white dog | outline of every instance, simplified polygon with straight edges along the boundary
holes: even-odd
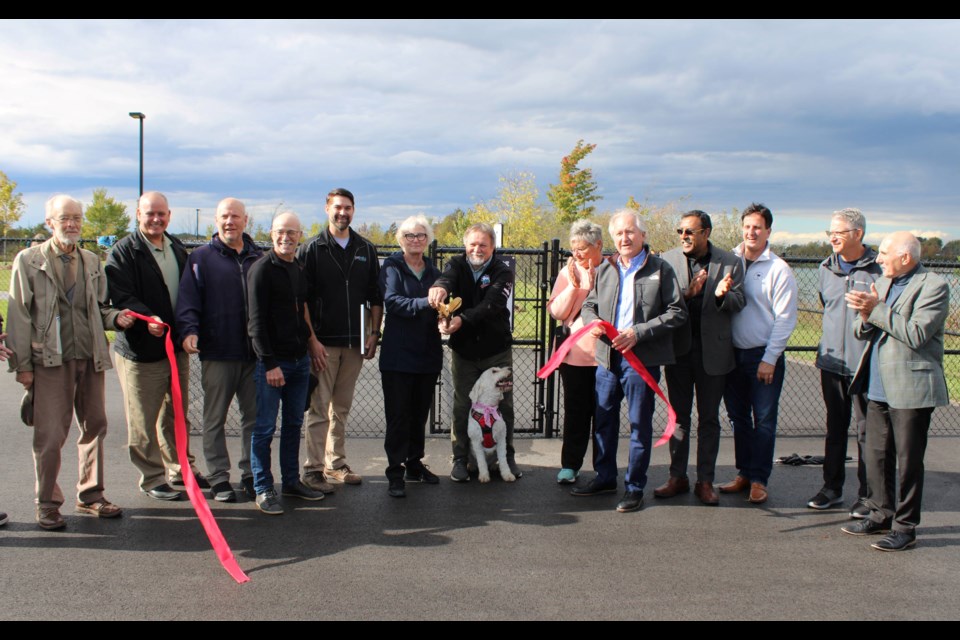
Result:
[[[512,390],[512,370],[508,367],[493,367],[484,371],[473,387],[469,395],[472,403],[468,421],[468,432],[470,443],[479,471],[479,482],[486,483],[491,480],[486,456],[495,449],[501,476],[505,482],[512,482],[516,480],[507,462],[506,449],[506,425],[497,408],[505,392]]]

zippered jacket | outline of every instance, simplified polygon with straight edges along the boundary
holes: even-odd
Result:
[[[246,283],[249,267],[263,254],[249,235],[243,234],[244,245],[240,253],[224,244],[216,233],[210,242],[191,252],[181,279],[176,309],[176,326],[181,341],[192,334],[198,336],[199,359],[204,360],[252,360],[254,356],[247,332],[247,294]]]
[[[673,332],[687,321],[687,310],[673,268],[666,262],[652,253],[646,244],[647,257],[633,278],[634,298],[633,330],[637,338],[637,342],[632,351],[646,367],[674,364]],[[617,263],[619,256],[615,254],[601,262],[595,272],[595,286],[588,294],[581,309],[584,325],[600,318],[616,326],[616,310],[620,295],[620,272]],[[611,344],[607,336],[602,336],[596,343],[596,358],[598,365],[611,369]]]
[[[109,253],[105,268],[111,302],[115,309],[128,309],[147,316],[159,316],[164,323],[174,326],[175,316],[169,293],[159,266],[152,255],[152,249],[137,230],[118,241]],[[146,322],[138,321],[130,328],[116,333],[114,348],[120,356],[139,362],[156,362],[167,358],[164,344],[165,336],[157,337],[149,335]],[[171,241],[171,247],[177,260],[181,277],[187,261],[186,249],[180,240],[165,233]],[[176,351],[182,351],[181,342],[174,334],[173,341]]]
[[[375,246],[352,229],[346,249],[341,248],[327,228],[298,249],[297,258],[303,265],[309,289],[309,310],[315,334],[322,344],[330,346],[363,348],[360,306],[367,306],[366,312],[369,323],[369,308],[384,306],[378,283],[380,266]]]
[[[412,373],[439,373],[442,368],[442,346],[440,334],[437,327],[437,313],[427,302],[428,291],[440,275],[439,271],[426,257],[423,274],[418,279],[406,263],[401,251],[386,258],[380,273],[379,281],[385,307],[385,326],[379,358],[379,370]]]
[[[494,250],[491,261],[475,282],[472,270],[465,255],[458,255],[448,261],[443,273],[434,285],[444,288],[451,297],[460,297],[462,301],[460,315],[463,327],[449,337],[449,347],[465,359],[475,360],[500,353],[508,349],[512,343],[507,304],[514,286],[514,274]]]
[[[248,301],[248,329],[256,356],[268,371],[279,366],[279,360],[296,361],[307,354],[307,345],[310,333],[303,311],[306,304],[308,290],[303,268],[298,261],[286,262],[271,249],[251,266],[247,279]]]
[[[845,298],[846,292],[853,289],[868,292],[871,286],[881,275],[882,271],[876,261],[876,251],[866,246],[866,251],[847,275],[840,269],[837,255],[833,254],[822,262],[818,269],[818,290],[823,309],[822,325],[823,329],[816,360],[816,368],[840,375],[853,377],[868,342],[854,337],[854,320],[860,314],[848,308]]]

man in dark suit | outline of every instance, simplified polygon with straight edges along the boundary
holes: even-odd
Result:
[[[704,505],[719,505],[719,498],[713,485],[720,433],[719,408],[726,382],[726,374],[735,367],[730,325],[731,317],[742,309],[745,303],[742,287],[744,271],[742,260],[731,253],[715,247],[709,240],[712,227],[710,216],[701,210],[692,210],[682,216],[677,232],[682,245],[661,255],[674,270],[688,310],[689,320],[673,334],[676,363],[664,368],[671,403],[677,414],[677,427],[670,441],[670,478],[653,492],[656,498],[669,498],[690,490],[687,472],[691,418],[694,394],[696,389],[698,415],[697,478],[694,493]]]
[[[880,244],[877,260],[884,274],[868,292],[852,290],[846,294],[848,305],[859,313],[854,323],[857,337],[869,341],[851,385],[851,393],[867,392],[866,442],[864,449],[867,485],[866,505],[870,510],[869,517],[842,527],[845,533],[859,536],[890,532],[871,546],[881,551],[900,551],[916,544],[915,527],[919,525],[924,473],[923,461],[933,408],[948,404],[948,394],[942,366],[944,327],[949,310],[949,287],[943,278],[925,269],[920,263],[920,242],[909,232],[895,232]],[[887,460],[895,455],[899,468],[899,504],[894,493],[894,484],[888,476]]]

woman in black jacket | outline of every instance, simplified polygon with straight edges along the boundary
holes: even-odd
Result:
[[[422,214],[407,219],[399,226],[396,237],[403,250],[390,256],[385,260],[379,275],[379,284],[384,303],[386,316],[379,363],[381,374],[387,423],[384,447],[389,461],[385,472],[389,482],[389,494],[394,497],[405,497],[405,481],[436,484],[440,481],[422,462],[425,444],[425,426],[437,379],[442,366],[442,347],[437,325],[437,313],[427,302],[428,290],[440,275],[439,270],[424,258],[425,249],[432,242],[433,234],[429,223]]]

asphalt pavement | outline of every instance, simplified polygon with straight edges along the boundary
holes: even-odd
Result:
[[[555,483],[560,440],[518,439],[516,456],[524,475],[517,483],[451,483],[448,440],[428,439],[426,463],[442,477],[439,486],[409,485],[406,499],[389,498],[383,471],[386,464],[381,440],[354,438],[347,442],[348,463],[365,478],[317,503],[288,501],[284,516],[262,515],[251,502],[209,504],[250,583],[238,584],[221,568],[188,501],[167,504],[141,496],[125,447],[125,431],[116,372],[107,372],[109,432],[106,442],[106,496],[126,510],[119,520],[102,520],[74,513],[77,427],[65,445],[60,481],[67,498],[65,532],[41,531],[34,522],[31,430],[19,422],[19,390],[10,374],[0,375],[0,507],[11,519],[0,531],[0,618],[7,620],[179,620],[183,619],[250,620],[279,619],[356,620],[507,619],[848,620],[955,619],[960,608],[959,438],[933,437],[928,446],[923,518],[915,550],[886,554],[869,548],[870,539],[842,534],[846,510],[813,511],[803,505],[820,488],[820,466],[776,467],[770,482],[770,501],[760,507],[746,503],[743,495],[722,496],[720,507],[701,506],[691,494],[655,501],[651,491],[668,476],[669,454],[665,446],[654,450],[644,509],[636,513],[616,514],[617,494],[577,499]],[[822,439],[779,438],[776,455],[822,453]],[[722,439],[717,482],[734,477],[732,438]],[[854,462],[848,463],[847,499],[856,494]],[[234,457],[239,452],[239,439],[229,438]],[[625,464],[626,440],[621,440],[621,471]],[[190,444],[201,459],[199,437]]]

